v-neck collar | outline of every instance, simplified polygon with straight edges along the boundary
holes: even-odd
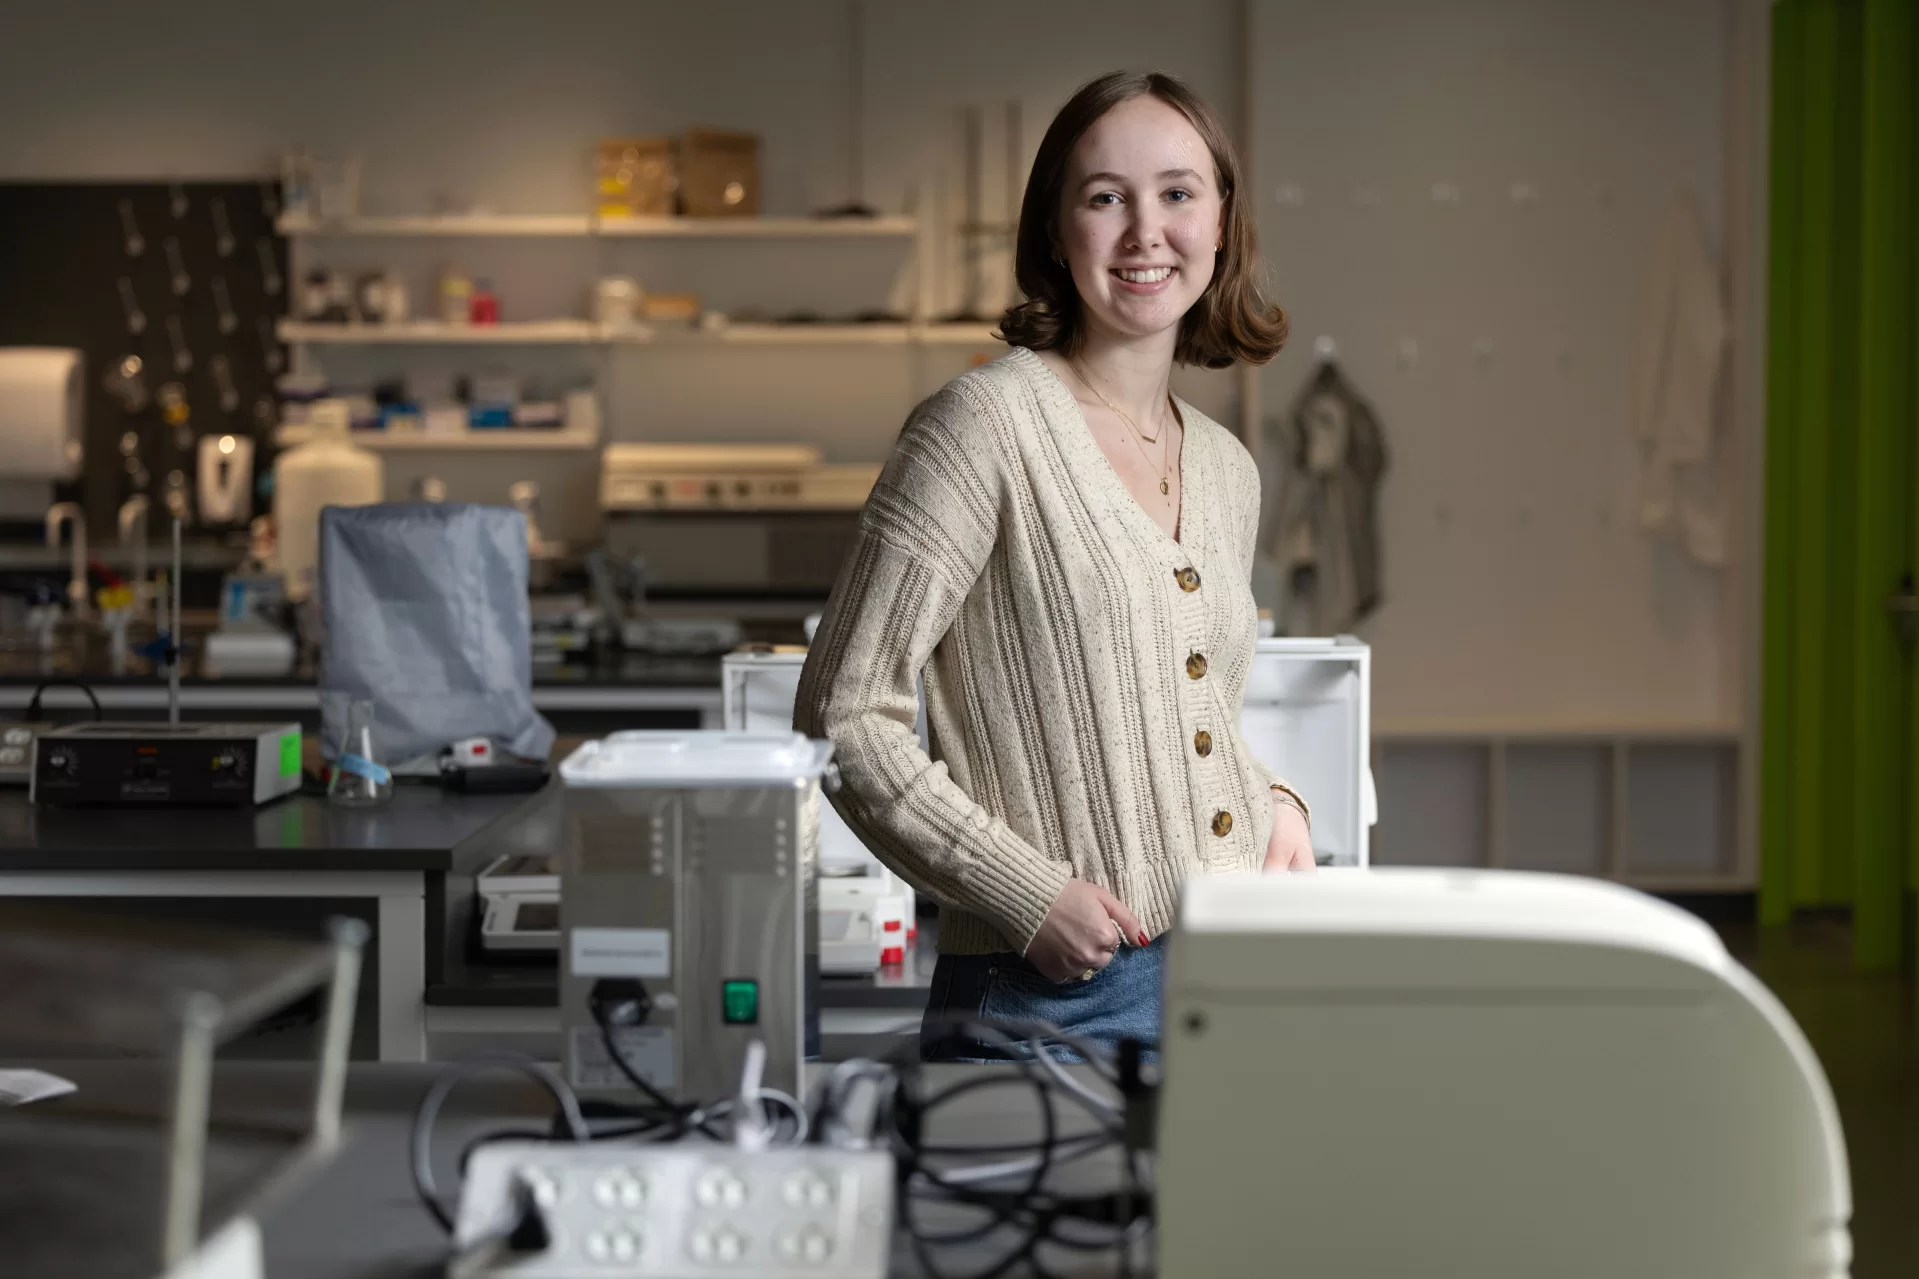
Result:
[[[1171,396],[1182,426],[1178,465],[1181,493],[1177,538],[1168,532],[1145,509],[1123,481],[1094,436],[1077,399],[1063,379],[1032,350],[1017,346],[1005,357],[1016,362],[1034,387],[1054,436],[1070,466],[1082,495],[1137,531],[1168,563],[1180,568],[1189,564],[1202,516],[1202,504],[1193,501],[1194,421],[1199,415],[1177,395]]]

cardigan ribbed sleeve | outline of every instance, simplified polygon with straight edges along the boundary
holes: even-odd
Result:
[[[916,733],[918,677],[955,620],[994,551],[1005,469],[984,433],[954,429],[967,412],[950,390],[927,400],[910,418],[862,513],[859,528],[810,648],[796,696],[795,726],[802,733],[833,742],[841,783],[828,797],[854,832],[900,875],[938,901],[981,915],[1023,952],[1073,871],[1043,854],[972,798],[922,748]]]

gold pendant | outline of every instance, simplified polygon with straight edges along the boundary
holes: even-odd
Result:
[[[1169,481],[1163,478],[1160,482],[1159,488],[1161,493],[1165,495],[1169,493]]]

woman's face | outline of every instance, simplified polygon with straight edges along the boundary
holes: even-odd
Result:
[[[1223,203],[1211,154],[1199,133],[1177,108],[1145,94],[1122,103],[1100,118],[1079,141],[1068,163],[1059,219],[1059,254],[1068,262],[1089,325],[1119,337],[1146,337],[1173,328],[1200,297],[1212,278],[1223,222]]]

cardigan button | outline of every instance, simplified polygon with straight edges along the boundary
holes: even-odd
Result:
[[[1194,567],[1184,567],[1175,571],[1175,578],[1181,590],[1188,593],[1194,592],[1200,587],[1201,581],[1200,576]]]
[[[1229,812],[1222,810],[1215,814],[1211,823],[1211,830],[1215,836],[1223,838],[1230,834],[1233,824],[1233,819]]]
[[[1213,748],[1213,741],[1210,733],[1205,730],[1198,730],[1194,736],[1194,748],[1199,756],[1203,758],[1210,756]]]
[[[1196,680],[1203,678],[1208,670],[1207,660],[1203,654],[1195,652],[1190,654],[1186,660],[1185,666],[1186,672],[1191,679]]]

